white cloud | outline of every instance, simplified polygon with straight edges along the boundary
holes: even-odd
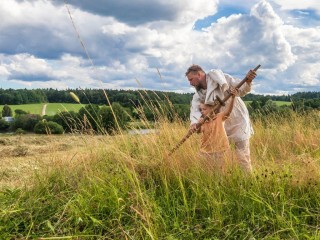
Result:
[[[279,5],[282,10],[286,10],[305,9],[315,9],[320,15],[320,5],[318,0],[305,0],[301,1],[287,0],[272,0],[272,2],[274,2]]]
[[[138,87],[137,78],[143,87],[161,90],[186,91],[191,90],[184,76],[185,69],[192,63],[203,65],[204,69],[219,68],[239,78],[243,77],[248,70],[262,63],[254,90],[258,93],[292,91],[302,86],[319,88],[319,68],[317,61],[319,54],[319,27],[302,28],[302,26],[288,25],[267,1],[263,0],[253,6],[256,1],[245,0],[240,3],[229,0],[222,0],[218,3],[249,8],[248,14],[236,14],[221,18],[209,27],[199,31],[194,30],[193,26],[197,20],[216,13],[218,8],[215,1],[209,2],[205,0],[191,1],[178,0],[173,2],[161,0],[150,1],[140,0],[129,2],[122,8],[118,8],[124,0],[111,1],[107,3],[100,0],[69,0],[68,5],[78,32],[95,66],[93,68],[78,39],[62,0],[53,1],[45,0],[22,1],[6,0],[0,7],[0,28],[2,41],[0,43],[0,81],[6,83],[5,87],[30,85],[31,87],[54,86],[74,88],[79,86],[84,87],[134,88]],[[282,1],[281,9],[289,10],[289,1]],[[309,0],[303,9],[310,7],[317,8],[315,3]],[[106,7],[110,3],[114,4],[112,11]],[[162,80],[158,77],[157,68],[161,72]],[[301,7],[293,3],[291,9]],[[134,9],[139,12],[130,15]],[[278,5],[281,1],[274,0]],[[141,15],[139,11],[145,11]]]
[[[38,59],[33,56],[29,54],[19,54],[11,57],[7,57],[1,54],[0,58],[2,63],[2,68],[14,75],[14,74],[23,75],[50,75],[51,71],[51,67],[49,65],[46,61],[42,59]]]
[[[0,76],[4,78],[7,78],[10,74],[10,73],[5,66],[0,66]]]

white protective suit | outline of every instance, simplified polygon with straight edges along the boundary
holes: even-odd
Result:
[[[246,95],[251,89],[251,84],[245,83],[239,88],[239,97],[235,98],[234,106],[229,118],[225,122],[225,129],[230,142],[234,142],[238,161],[243,169],[249,172],[252,170],[250,156],[249,140],[251,135],[253,134],[253,129],[250,120],[248,111],[245,104],[240,97]],[[191,124],[196,123],[201,116],[200,110],[199,108],[201,100],[205,100],[205,104],[213,104],[215,98],[218,96],[222,99],[224,98],[226,91],[231,86],[235,87],[240,81],[225,73],[220,70],[211,70],[206,75],[207,89],[201,89],[197,90],[193,97],[190,112],[190,118]],[[230,97],[225,106],[229,104],[231,99]],[[223,111],[225,107],[221,107],[219,111]]]

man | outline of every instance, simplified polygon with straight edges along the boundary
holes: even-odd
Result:
[[[185,74],[191,85],[196,88],[196,92],[193,97],[191,104],[190,117],[191,124],[190,129],[195,130],[196,128],[196,124],[202,115],[199,107],[202,100],[206,104],[213,104],[217,96],[223,99],[226,94],[228,89],[236,86],[240,81],[225,73],[220,70],[211,70],[206,74],[202,68],[198,65],[191,65]],[[253,129],[250,120],[248,111],[245,104],[240,98],[250,92],[251,88],[252,80],[256,77],[256,73],[251,70],[247,74],[247,81],[238,90],[238,97],[236,97],[233,110],[230,115],[229,119],[225,121],[225,129],[230,142],[234,143],[238,161],[242,169],[249,173],[252,171],[250,155],[250,144],[249,139],[253,133]],[[230,98],[226,104],[227,106],[230,100]],[[223,111],[224,107],[220,110]]]

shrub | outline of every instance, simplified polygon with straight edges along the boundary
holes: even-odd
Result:
[[[57,123],[63,127],[64,131],[68,132],[72,132],[72,130],[77,129],[79,124],[78,116],[76,112],[72,111],[64,111],[54,115],[51,120]],[[49,121],[48,118],[47,120]]]
[[[7,130],[10,126],[10,124],[3,119],[0,119],[0,130]]]
[[[20,115],[15,119],[14,126],[15,129],[20,128],[27,131],[33,131],[34,128],[37,123],[42,119],[40,115],[36,114],[26,114],[24,115]]]
[[[27,112],[21,109],[18,109],[14,110],[16,117],[18,115],[22,115],[27,114]]]
[[[15,134],[19,135],[20,134],[25,134],[26,132],[21,128],[17,128],[15,132]]]
[[[34,128],[34,132],[38,134],[62,134],[64,131],[62,126],[55,122],[49,121],[41,121],[37,123]]]

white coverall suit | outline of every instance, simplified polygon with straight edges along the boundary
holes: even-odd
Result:
[[[229,118],[225,122],[225,129],[230,142],[234,142],[237,158],[241,167],[247,172],[251,172],[252,170],[250,155],[250,148],[249,139],[253,133],[253,129],[250,120],[248,111],[245,104],[240,97],[245,96],[251,89],[251,83],[244,83],[238,91],[240,96],[235,98],[234,106]],[[190,116],[191,124],[197,123],[198,119],[201,117],[200,108],[200,101],[204,100],[206,104],[213,104],[215,97],[219,96],[222,100],[230,86],[236,87],[240,80],[236,79],[220,70],[210,70],[206,75],[207,89],[198,89],[194,95],[191,103]],[[225,107],[221,107],[219,111],[223,111]],[[231,98],[226,102],[226,106],[228,105]]]

